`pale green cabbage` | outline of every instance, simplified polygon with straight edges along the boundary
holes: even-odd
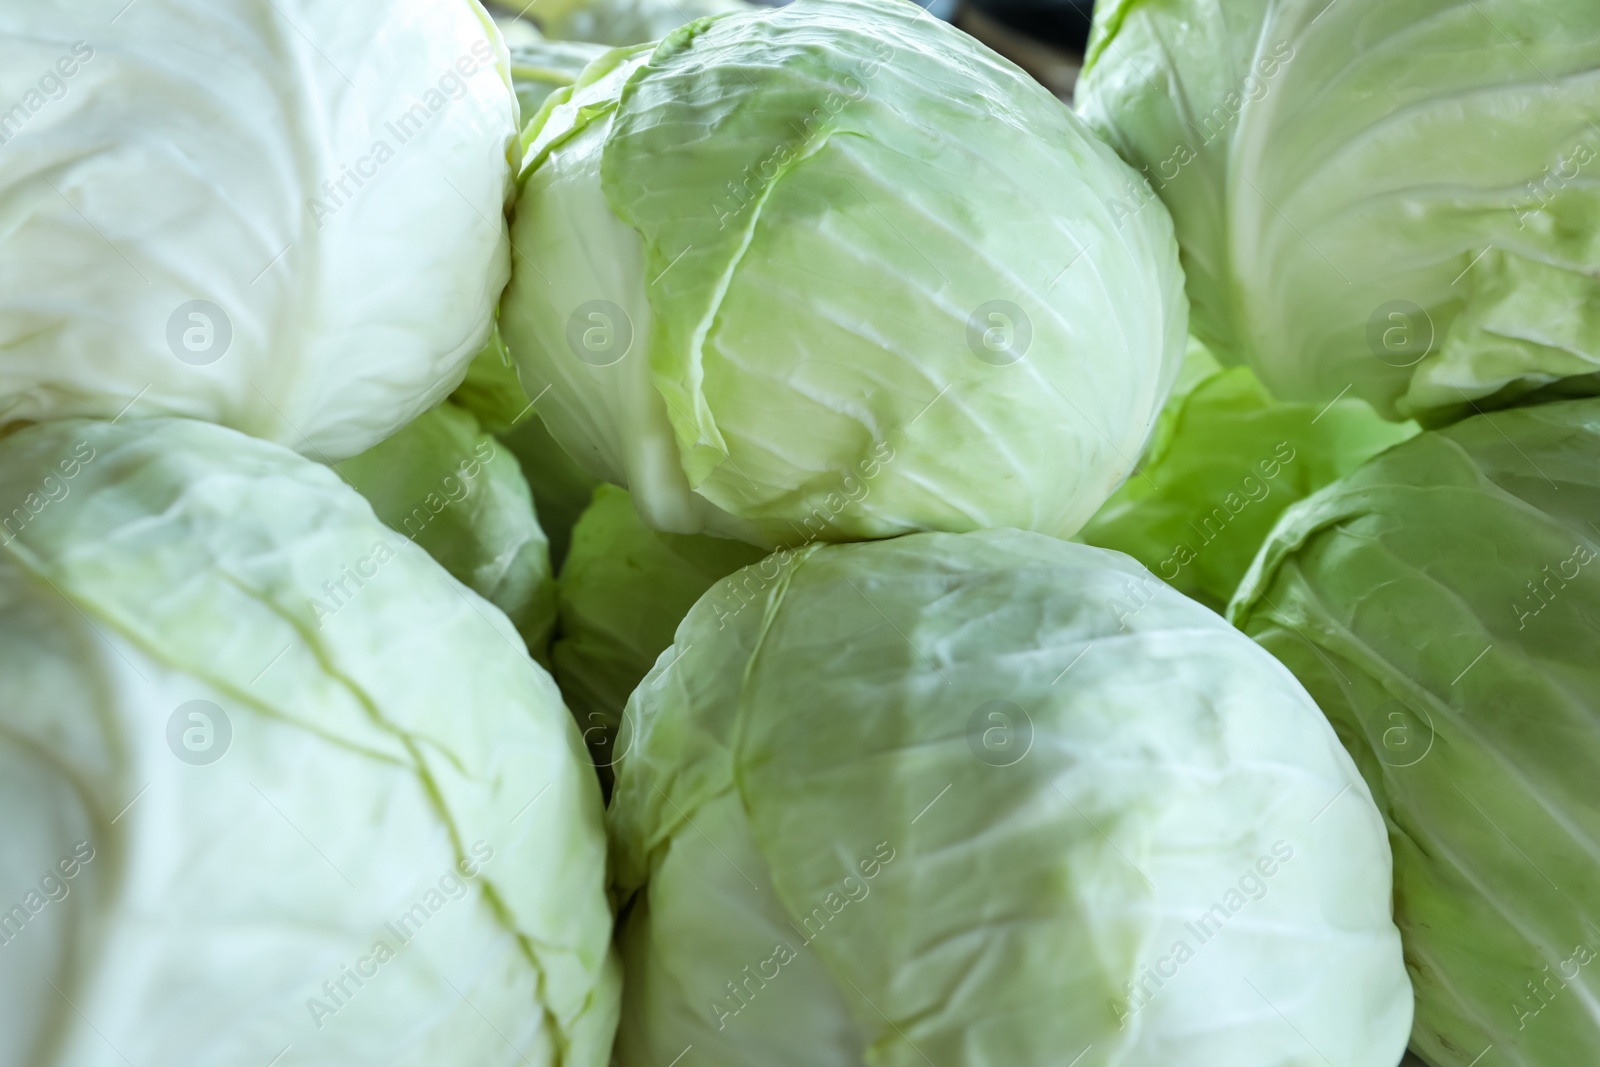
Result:
[[[1123,217],[1140,218],[1159,195],[1174,217],[1193,308],[1193,330],[1222,356],[1246,360],[1278,395],[1322,404],[1349,389],[1388,415],[1442,421],[1506,402],[1558,379],[1580,375],[1595,392],[1600,358],[1600,3],[1575,0],[1103,0],[1077,96],[1081,113],[1143,176],[1118,197]]]
[[[453,576],[506,614],[535,658],[548,665],[548,646],[556,615],[556,597],[548,544],[516,456],[481,428],[470,413],[448,401],[424,415],[372,449],[337,466],[338,473],[369,501],[381,522],[420,545]]]
[[[1179,383],[1167,404],[1137,472],[1107,502],[1078,535],[1084,542],[1129,553],[1176,589],[1219,611],[1225,607],[1280,514],[1291,504],[1353,470],[1376,453],[1417,433],[1416,425],[1385,422],[1362,400],[1342,399],[1327,406],[1275,402],[1248,367],[1221,368],[1206,348],[1192,341]]]
[[[555,439],[595,477],[627,486],[648,524],[672,532],[710,532],[767,545],[887,536],[925,528],[961,530],[1008,525],[1070,536],[1131,470],[1182,357],[1186,312],[1170,223],[1159,208],[1120,229],[1108,203],[1134,175],[1048,92],[964,34],[898,0],[803,0],[780,10],[697,21],[655,45],[608,52],[529,123],[512,235],[517,248],[539,250],[537,261],[516,257],[499,324],[528,391]]]
[[[930,534],[781,553],[729,577],[702,597],[628,705],[609,820],[623,917],[624,1009],[616,1056],[620,1067],[668,1064],[686,1049],[700,1066],[939,1067],[1395,1067],[1411,1024],[1411,998],[1390,909],[1390,862],[1381,819],[1350,759],[1311,700],[1286,670],[1214,614],[1172,591],[1124,556],[1031,533]],[[1134,589],[1144,607],[1120,620],[1109,604]]]
[[[1388,821],[1395,860],[1396,915],[1418,1001],[1414,1047],[1435,1065],[1481,1062],[1527,1067],[1586,1067],[1600,1060],[1600,934],[1592,908],[1600,871],[1600,800],[1594,756],[1600,721],[1600,401],[1572,401],[1479,416],[1401,444],[1286,513],[1230,608],[1232,618],[1293,670],[1317,699],[1359,765]]]
[[[155,419],[117,424],[68,420],[27,428],[0,441],[0,883],[0,1062],[38,1067],[245,1067],[252,1064],[579,1067],[607,1064],[619,997],[607,898],[601,799],[580,739],[557,691],[503,615],[391,530],[332,471],[281,448],[206,423]]]
[[[330,463],[362,452],[446,397],[483,344],[510,267],[504,207],[514,188],[509,150],[518,130],[518,108],[500,35],[476,0],[147,0],[119,5],[32,0],[0,6],[0,203],[0,424],[70,417],[184,416],[221,423]]]
[[[696,601],[721,578],[763,557],[760,549],[742,542],[699,535],[677,535],[654,531],[643,524],[626,490],[602,484],[576,524],[559,586],[560,636],[551,649],[554,676],[606,780],[617,757],[613,744],[629,695],[673,641],[676,628]]]

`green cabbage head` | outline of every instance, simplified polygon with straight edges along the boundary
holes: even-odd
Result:
[[[517,254],[499,325],[537,410],[558,442],[598,478],[626,486],[650,526],[677,533],[710,532],[766,545],[883,537],[916,530],[1014,526],[1070,536],[1131,470],[1181,359],[1187,314],[1170,222],[1158,208],[1119,228],[1109,203],[1135,175],[1048,91],[965,35],[902,0],[804,0],[784,8],[695,21],[655,44],[606,53],[527,124],[512,238]]]
[[[1219,611],[1224,609],[1280,514],[1293,503],[1347,473],[1378,452],[1417,433],[1416,425],[1385,422],[1364,402],[1349,397],[1326,406],[1276,402],[1247,367],[1222,368],[1205,347],[1192,340],[1180,380],[1165,408],[1137,472],[1113,495],[1078,535],[1086,543],[1127,552],[1179,591]]]
[[[1579,0],[1102,0],[1077,96],[1081,113],[1144,176],[1118,199],[1119,214],[1136,221],[1160,198],[1174,217],[1193,308],[1193,330],[1222,357],[1247,361],[1278,396],[1322,404],[1350,390],[1390,417],[1447,421],[1574,376],[1600,389],[1600,90],[1600,4]]]
[[[264,1064],[552,1067],[606,1065],[616,1022],[619,978],[612,952],[600,794],[577,732],[551,679],[529,658],[509,620],[373,515],[370,506],[332,471],[279,447],[200,421],[155,419],[117,424],[70,420],[32,426],[0,441],[0,867],[0,1063],[36,1066],[158,1064],[182,1067]]]
[[[1003,531],[800,548],[734,574],[704,595],[628,705],[609,820],[624,917],[620,935],[626,978],[617,1060],[622,1067],[666,1064],[690,1045],[697,1065],[788,1067],[1149,1067],[1395,1067],[1407,1042],[1412,1002],[1390,909],[1390,860],[1381,820],[1354,766],[1314,704],[1289,673],[1211,611],[1175,593],[1125,556],[1032,533]],[[1140,595],[1143,609],[1120,620],[1110,601]],[[733,609],[747,580],[761,594]]]
[[[1414,1046],[1433,1064],[1469,1063],[1492,1047],[1484,1062],[1529,1067],[1578,1067],[1600,1062],[1600,919],[1593,907],[1600,878],[1600,786],[1595,763],[1600,717],[1600,401],[1571,401],[1483,415],[1402,443],[1286,513],[1230,607],[1231,618],[1292,669],[1322,706],[1355,758],[1387,820],[1394,852],[1396,915],[1418,1001]]]

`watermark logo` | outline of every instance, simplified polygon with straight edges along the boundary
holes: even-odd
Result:
[[[29,121],[49,104],[63,99],[69,91],[68,80],[75,76],[95,55],[93,47],[81,40],[73,44],[69,53],[63,54],[37,79],[36,86],[28,89],[21,98],[0,112],[0,145],[6,144],[18,136]]]
[[[1296,850],[1288,841],[1280,840],[1271,845],[1269,853],[1261,856],[1205,911],[1184,924],[1184,934],[1171,944],[1167,953],[1138,969],[1134,977],[1124,983],[1125,1000],[1112,1002],[1111,1008],[1120,1029],[1126,1028],[1128,1020],[1148,1006],[1165,986],[1174,980],[1185,965],[1225,931],[1233,918],[1267,896],[1272,878],[1293,859]]]
[[[1579,141],[1565,154],[1558,156],[1554,166],[1546,166],[1538,178],[1528,181],[1523,188],[1526,195],[1523,206],[1517,208],[1518,229],[1525,229],[1530,219],[1545,212],[1557,200],[1558,196],[1578,181],[1584,168],[1593,164],[1600,154],[1592,144],[1586,141]],[[1544,225],[1549,226],[1555,223],[1555,217],[1543,220]]]
[[[870,484],[897,455],[888,441],[877,441],[870,453],[842,476],[838,491],[829,493],[795,528],[801,539],[796,547],[781,547],[771,555],[725,579],[712,588],[716,595],[712,602],[720,630],[747,605],[754,602],[790,565],[803,556],[805,547],[818,541],[833,525],[833,521],[851,505],[866,499],[870,492]]]
[[[1195,515],[1187,524],[1196,537],[1174,545],[1170,554],[1153,568],[1162,579],[1170,583],[1175,582],[1182,570],[1198,559],[1207,547],[1223,536],[1233,521],[1252,504],[1261,502],[1271,494],[1274,482],[1284,468],[1296,461],[1297,451],[1287,439],[1276,444],[1272,454],[1257,461],[1249,467],[1235,489],[1230,490],[1205,513]],[[1148,602],[1148,597],[1134,599],[1132,609],[1114,601],[1112,606],[1122,624]]]
[[[466,80],[484,70],[494,70],[495,58],[491,44],[486,40],[479,40],[451,65],[444,68],[422,94],[382,127],[386,135],[376,138],[365,153],[350,163],[340,163],[338,175],[325,178],[320,187],[321,197],[308,198],[306,207],[318,229],[353,200],[365,186],[377,177],[382,167],[397,157],[400,149],[413,140],[455,101],[464,98],[468,92]]]
[[[787,939],[775,942],[771,953],[754,964],[745,966],[736,977],[725,982],[727,997],[720,995],[709,1000],[708,1013],[720,1031],[774,981],[780,977],[783,968],[799,957],[799,952],[811,945],[847,907],[864,902],[872,891],[871,882],[897,857],[897,851],[885,840],[876,845],[871,856],[860,860],[848,874],[808,911],[798,912],[788,925],[798,935],[799,947],[794,947]]]
[[[1009,366],[1023,359],[1031,346],[1033,331],[1030,318],[1017,304],[1005,300],[990,300],[977,308],[968,319],[966,327],[966,340],[969,348],[979,360],[993,366]]]
[[[316,624],[316,629],[320,631],[328,620],[349,604],[364,587],[377,576],[383,565],[395,558],[396,553],[388,544],[378,541],[373,543],[368,552],[350,564],[343,564],[337,577],[323,582],[322,590],[326,598],[308,597],[308,604]]]
[[[1420,763],[1430,753],[1435,738],[1434,725],[1424,707],[1411,708],[1397,700],[1391,700],[1380,706],[1378,724],[1382,729],[1377,754],[1380,761],[1392,768],[1403,769]]]
[[[635,731],[630,729],[624,732],[624,728],[629,725],[629,716],[625,707],[620,724],[613,726],[600,711],[589,711],[585,717],[588,724],[582,731],[582,736],[592,764],[598,769],[607,770],[613,767],[623,759],[631,747]]]
[[[166,736],[168,747],[180,761],[195,766],[207,766],[220,760],[226,753],[231,744],[233,732],[229,715],[218,705],[208,700],[198,699],[184,703],[174,710],[167,723]]]
[[[1533,979],[1525,981],[1525,993],[1519,993],[1518,999],[1510,1002],[1517,1021],[1519,1031],[1526,1029],[1528,1022],[1534,1019],[1559,996],[1569,983],[1577,980],[1583,967],[1595,959],[1596,951],[1586,943],[1579,943],[1572,948],[1570,955],[1557,964],[1559,976],[1551,971],[1551,967],[1546,963]]]
[[[966,737],[969,748],[978,760],[990,766],[1000,768],[1012,766],[1021,761],[1030,751],[1034,738],[1034,727],[1026,711],[1011,701],[997,699],[988,701],[976,708],[969,718],[966,730]]]
[[[231,320],[220,306],[209,300],[198,299],[188,301],[176,308],[169,317],[166,327],[166,338],[169,349],[182,362],[195,366],[205,366],[215,363],[225,355],[231,346],[233,335]]]
[[[42,479],[40,484],[7,513],[0,515],[0,544],[9,544],[49,505],[65,499],[71,492],[71,482],[96,455],[94,448],[86,441],[78,441],[71,455],[57,461],[56,469]]]
[[[1567,585],[1578,578],[1583,567],[1594,561],[1596,554],[1586,545],[1578,543],[1567,558],[1556,563],[1554,568],[1549,564],[1544,565],[1535,579],[1529,579],[1526,583],[1528,594],[1520,597],[1511,605],[1519,623],[1518,631],[1526,629],[1528,623],[1554,602]]]
[[[1393,300],[1380,305],[1370,316],[1367,324],[1366,337],[1369,349],[1379,360],[1392,367],[1405,368],[1417,364],[1431,352],[1435,341],[1435,328],[1430,316],[1422,307],[1408,300]]]
[[[337,972],[322,983],[318,994],[307,998],[306,1007],[313,1025],[320,1030],[359,994],[366,985],[378,977],[382,968],[399,956],[437,915],[450,905],[466,898],[485,865],[494,859],[495,849],[480,838],[472,844],[467,855],[437,877],[413,902],[411,906],[384,923],[382,931],[374,940],[368,953],[347,964],[342,964]]]
[[[408,512],[394,524],[392,515],[387,521],[414,542],[427,530],[433,519],[470,496],[480,474],[498,453],[487,438],[475,443],[472,452],[457,462],[452,473],[445,476]],[[308,605],[319,631],[361,592],[397,554],[394,548],[382,541],[375,541],[365,554],[341,567],[337,576],[322,583],[324,598],[309,597]]]
[[[0,946],[8,945],[19,937],[30,922],[50,905],[65,900],[71,891],[70,883],[96,856],[95,848],[87,841],[76,843],[71,854],[61,857],[41,878],[35,888],[30,888],[21,901],[10,906],[9,910],[0,911]]]
[[[1176,181],[1188,165],[1199,159],[1202,150],[1224,136],[1230,135],[1246,107],[1266,98],[1273,81],[1296,56],[1295,48],[1287,41],[1276,42],[1270,52],[1263,53],[1236,88],[1220,98],[1209,112],[1191,117],[1186,121],[1199,143],[1179,142],[1161,161],[1141,165],[1142,182],[1125,181],[1122,197],[1105,201],[1118,230],[1157,199],[1157,194]]]
[[[851,70],[836,69],[831,71],[835,78],[827,93],[819,92],[808,100],[817,104],[809,110],[792,116],[789,123],[795,134],[792,139],[775,145],[756,162],[744,165],[737,177],[724,180],[724,193],[719,192],[720,202],[712,205],[720,230],[737,221],[747,208],[761,200],[777,180],[795,161],[804,157],[834,128],[837,117],[850,104],[863,102],[868,97],[868,84],[895,55],[895,49],[886,42],[878,42],[873,47],[876,60],[860,59]]]
[[[579,305],[568,318],[565,335],[568,347],[579,360],[592,366],[599,367],[614,365],[625,357],[631,349],[634,338],[633,321],[620,306],[610,300],[594,299]]]

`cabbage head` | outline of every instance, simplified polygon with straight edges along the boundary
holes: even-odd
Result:
[[[1124,483],[1078,535],[1086,543],[1127,552],[1179,591],[1219,611],[1224,609],[1280,514],[1293,503],[1351,471],[1373,455],[1417,433],[1416,425],[1387,423],[1362,401],[1347,397],[1325,407],[1274,401],[1248,367],[1221,368],[1206,348],[1192,340],[1179,383],[1165,408],[1137,473]]]
[[[673,641],[676,629],[701,595],[725,576],[762,558],[763,551],[736,540],[656,532],[643,524],[626,490],[602,484],[577,522],[559,586],[560,635],[551,649],[554,675],[605,779],[616,757],[613,745],[629,695]]]
[[[513,224],[515,246],[540,251],[537,260],[516,256],[499,327],[552,436],[595,477],[626,486],[649,526],[677,533],[708,532],[768,545],[890,536],[926,528],[957,530],[1010,526],[1071,535],[1130,471],[1181,361],[1187,313],[1169,220],[1157,209],[1119,230],[1107,202],[1135,175],[1051,94],[970,38],[904,0],[804,0],[780,9],[695,21],[653,45],[607,52],[529,122]]]
[[[547,1067],[606,1064],[616,1021],[619,977],[612,951],[600,796],[580,739],[552,681],[527,655],[508,620],[391,529],[332,471],[274,445],[193,420],[153,419],[116,424],[70,419],[29,427],[0,441],[0,913],[0,1062],[38,1067],[219,1067],[269,1064]]]
[[[217,422],[331,463],[358,454],[446,397],[483,344],[510,267],[504,209],[513,187],[510,157],[519,118],[500,35],[476,0],[140,0],[125,7],[63,0],[32,0],[0,7],[0,280],[0,424],[70,417],[181,416]]]
[[[536,659],[548,665],[548,645],[555,621],[556,599],[548,543],[518,461],[508,448],[483,431],[470,413],[448,401],[425,414],[377,446],[337,466],[338,473],[368,500],[381,522],[421,546],[454,577],[507,615]]]
[[[1223,358],[1243,359],[1281,397],[1321,404],[1349,390],[1389,416],[1443,423],[1573,376],[1600,390],[1600,4],[1579,0],[1102,0],[1077,94],[1081,114],[1143,175],[1118,200],[1119,213],[1136,220],[1160,198],[1174,217],[1193,308],[1193,330]]]
[[[1414,1047],[1433,1064],[1468,1063],[1493,1047],[1485,1061],[1525,1067],[1578,1067],[1600,1062],[1600,933],[1593,907],[1600,878],[1600,790],[1595,767],[1600,721],[1600,401],[1571,401],[1482,415],[1402,443],[1286,513],[1230,607],[1231,618],[1292,669],[1326,712],[1360,767],[1387,821],[1394,853],[1396,913],[1417,998]]]
[[[616,1061],[623,1067],[666,1064],[691,1044],[696,1064],[828,1067],[1150,1067],[1395,1067],[1411,1024],[1410,992],[1390,911],[1390,860],[1382,822],[1354,766],[1312,701],[1287,671],[1213,613],[1172,591],[1125,556],[1028,532],[998,531],[800,548],[743,569],[706,593],[628,705],[609,820],[623,921],[619,938],[626,978]],[[1142,596],[1143,610],[1118,618],[1112,600]]]

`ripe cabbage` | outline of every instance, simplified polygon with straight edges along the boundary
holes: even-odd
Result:
[[[655,45],[608,52],[529,123],[512,233],[517,248],[541,250],[537,261],[515,256],[499,327],[552,436],[595,477],[627,486],[649,525],[673,532],[709,532],[766,545],[887,536],[920,529],[1013,526],[1071,535],[1131,470],[1182,357],[1186,311],[1169,221],[1156,209],[1119,230],[1106,202],[1134,175],[1049,93],[959,31],[897,0],[803,0],[780,10],[694,22]]]
[[[706,593],[628,705],[608,822],[623,914],[624,1008],[616,1055],[620,1067],[667,1064],[690,1045],[696,1065],[1046,1066],[1394,1067],[1411,1023],[1410,995],[1390,907],[1389,857],[1381,820],[1355,768],[1313,703],[1288,672],[1210,611],[1178,595],[1123,555],[1027,533],[999,531],[804,548],[744,569]],[[1110,605],[1134,589],[1143,609],[1120,620]]]
[[[1206,348],[1192,341],[1180,381],[1164,410],[1138,471],[1114,494],[1078,535],[1083,542],[1129,553],[1173,587],[1219,611],[1224,609],[1279,515],[1293,503],[1351,471],[1373,455],[1417,433],[1416,425],[1387,423],[1360,400],[1342,399],[1319,411],[1316,405],[1274,402],[1248,367],[1221,368]]]
[[[1600,933],[1591,910],[1600,873],[1600,803],[1594,756],[1600,726],[1600,484],[1600,401],[1573,401],[1491,413],[1400,444],[1285,514],[1230,608],[1231,618],[1292,669],[1315,697],[1356,759],[1387,821],[1394,853],[1396,914],[1418,1000],[1414,1047],[1434,1064],[1469,1063],[1493,1046],[1484,1063],[1551,1067],[1599,1062]]]
[[[606,781],[616,757],[613,745],[629,696],[672,642],[678,625],[700,597],[721,578],[762,558],[762,550],[742,542],[705,536],[659,533],[643,525],[626,490],[602,484],[576,524],[559,587],[560,636],[552,648],[553,673]]]
[[[338,473],[368,500],[381,522],[421,546],[454,577],[505,613],[537,660],[548,665],[548,646],[556,615],[555,589],[547,540],[539,521],[530,491],[515,455],[481,428],[469,412],[447,401],[368,451],[337,466]]]
[[[519,125],[503,44],[476,0],[238,0],[140,0],[121,9],[59,0],[29,0],[0,10],[0,198],[7,205],[0,234],[0,423],[60,418],[179,415],[217,422],[331,462],[358,454],[446,397],[484,341],[510,267],[504,209],[513,184],[508,151]]]
[[[1350,389],[1390,416],[1443,421],[1508,401],[1562,377],[1582,375],[1592,393],[1600,385],[1600,225],[1600,4],[1581,0],[1108,0],[1101,4],[1077,97],[1083,116],[1148,180],[1131,183],[1117,202],[1124,217],[1139,218],[1157,196],[1171,210],[1181,246],[1196,333],[1223,357],[1247,361],[1277,395],[1321,404]]]
[[[600,797],[579,737],[551,679],[529,659],[508,620],[375,518],[367,504],[331,471],[279,447],[188,419],[113,423],[67,420],[26,428],[0,443],[0,864],[0,1063],[47,1067],[267,1065],[276,1057],[303,1065],[604,1065],[618,1011]]]

